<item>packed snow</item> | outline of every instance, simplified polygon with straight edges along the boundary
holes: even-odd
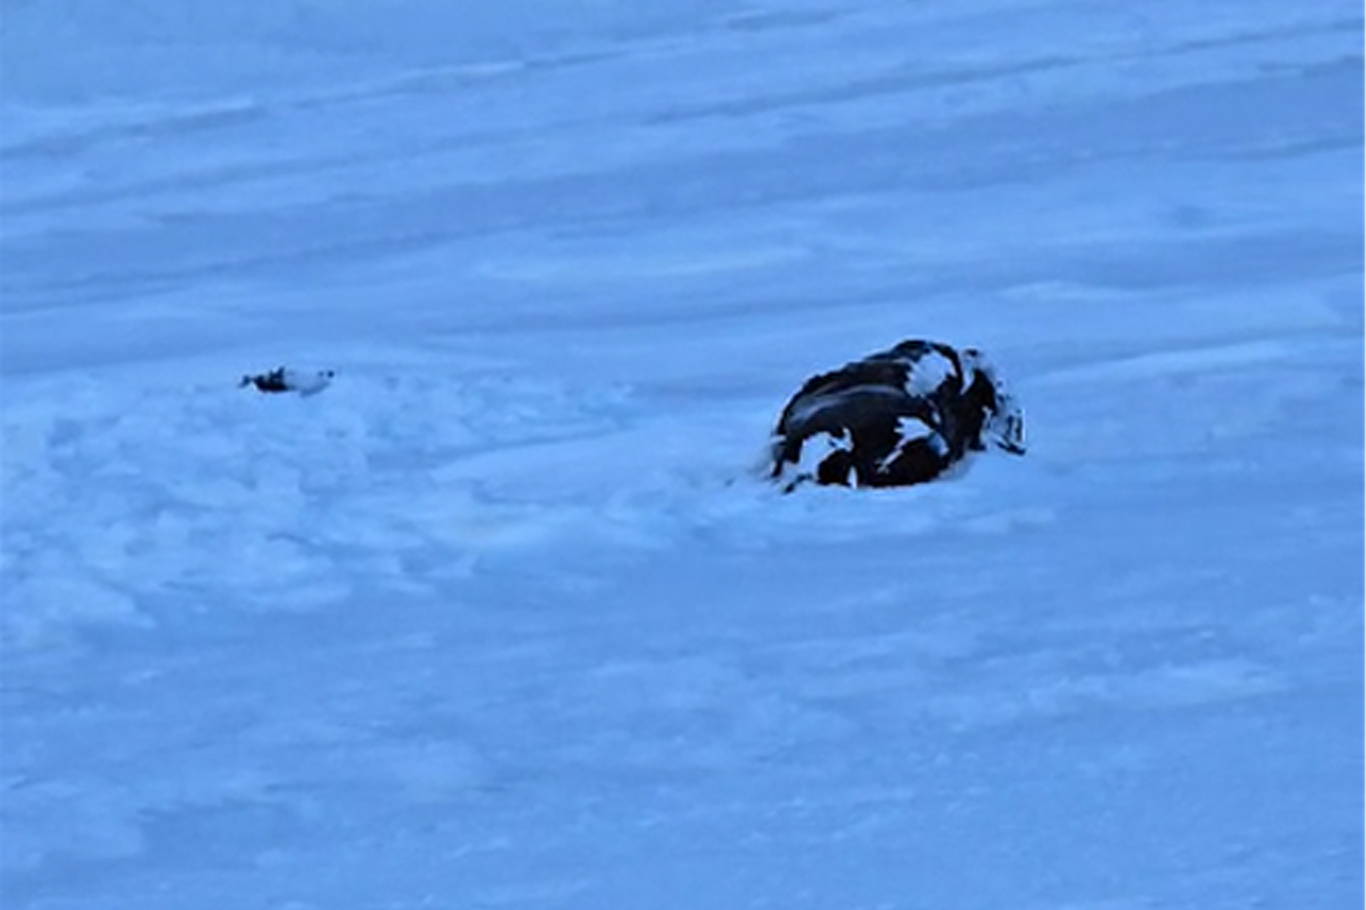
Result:
[[[1348,0],[1098,3],[1085,0],[242,1],[6,2],[0,14],[0,371],[3,411],[0,901],[7,910],[415,910],[419,908],[781,908],[785,910],[1341,910],[1363,900],[1363,9]],[[776,489],[763,476],[769,436],[782,405],[808,377],[914,336],[982,349],[1027,414],[1028,456],[981,456],[952,479],[902,490]],[[239,381],[281,366],[331,380],[308,395],[265,395]]]

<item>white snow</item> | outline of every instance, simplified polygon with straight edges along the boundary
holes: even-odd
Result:
[[[123,2],[6,2],[0,21],[0,532],[0,904],[8,910],[403,910],[421,908],[903,908],[907,910],[1335,910],[1362,902],[1363,430],[1362,9],[1344,0],[1093,3],[1086,0],[731,0]],[[781,407],[808,376],[913,336],[981,347],[1030,416],[1028,456],[984,455],[960,478],[905,490],[802,489],[784,497],[755,471]],[[329,366],[338,374],[324,395],[258,395],[237,380],[274,364]]]
[[[904,416],[899,418],[897,428],[898,442],[889,454],[877,464],[880,470],[885,470],[901,456],[909,444],[920,439],[928,438],[933,449],[941,455],[948,453],[948,445],[940,434],[926,422],[918,418]]]
[[[789,468],[786,473],[790,473],[796,478],[815,478],[821,463],[832,454],[839,451],[852,451],[853,439],[842,434],[838,436],[828,432],[822,432],[813,435],[802,442],[797,463]]]
[[[905,388],[908,394],[914,397],[926,396],[939,389],[948,378],[958,376],[959,371],[948,357],[933,351],[913,362],[906,379]],[[970,385],[974,374],[972,370],[973,365],[970,361],[964,363],[960,384],[965,388]]]

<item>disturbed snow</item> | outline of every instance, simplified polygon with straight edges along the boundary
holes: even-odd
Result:
[[[925,908],[1341,908],[1362,897],[1362,15],[1348,2],[1106,5],[1073,1],[633,4],[242,3],[190,13],[168,0],[97,6],[68,1],[5,8],[0,204],[3,385],[3,710],[0,883],[6,908]],[[758,471],[778,408],[806,377],[911,336],[981,346],[1027,408],[1031,451],[1024,460],[984,457],[950,481],[902,491],[772,490]],[[259,395],[236,380],[279,364],[338,373],[319,395]]]

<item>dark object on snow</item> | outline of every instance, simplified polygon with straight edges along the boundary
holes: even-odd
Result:
[[[290,370],[283,366],[265,373],[243,376],[238,387],[254,386],[259,392],[270,393],[295,392],[305,396],[318,393],[328,386],[335,374],[333,370],[326,370],[310,372]]]
[[[864,487],[906,486],[933,480],[972,452],[984,450],[991,444],[1013,454],[1025,453],[1023,414],[979,351],[923,340],[911,340],[809,380],[786,406],[776,427],[772,447],[772,475],[788,492],[803,482]]]

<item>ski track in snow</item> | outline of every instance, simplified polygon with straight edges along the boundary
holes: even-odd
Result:
[[[3,552],[0,898],[8,909],[717,907],[1117,910],[1347,907],[1361,898],[1362,386],[1362,12],[1342,2],[1155,4],[1138,11],[1078,2],[569,5],[532,21],[522,0],[459,17],[438,3],[241,5],[191,14],[145,0],[126,15],[73,3],[6,9],[0,194]],[[903,491],[777,490],[762,482],[766,438],[782,404],[807,376],[915,335],[982,346],[1026,406],[1028,457],[983,456],[953,480]],[[318,396],[258,396],[236,378],[281,364],[339,372]]]

